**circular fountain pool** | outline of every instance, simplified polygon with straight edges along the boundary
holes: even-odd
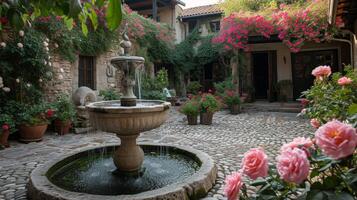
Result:
[[[204,196],[212,186],[216,177],[217,170],[211,158],[206,154],[190,148],[173,146],[160,146],[149,144],[142,144],[141,146],[145,153],[145,157],[141,172],[134,174],[125,174],[115,173],[116,167],[113,162],[112,155],[117,146],[106,146],[93,149],[88,149],[62,157],[35,169],[31,175],[28,194],[31,199],[102,199],[104,194],[106,199],[150,199],[154,198],[181,199],[193,199]]]

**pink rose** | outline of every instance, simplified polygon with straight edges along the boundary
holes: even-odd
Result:
[[[311,139],[310,138],[298,137],[296,138],[294,138],[292,142],[285,144],[282,146],[280,151],[283,152],[289,150],[291,150],[295,148],[298,148],[304,151],[305,152],[307,157],[311,156],[310,155],[310,151],[308,150],[311,148],[313,148],[313,143]]]
[[[306,180],[309,174],[310,164],[304,151],[298,148],[293,148],[295,149],[288,149],[282,152],[277,158],[277,170],[281,178],[287,182],[291,182],[294,183],[299,184]]]
[[[318,119],[314,118],[310,120],[310,124],[315,128],[316,128],[316,129],[320,127],[321,124],[320,123]]]
[[[352,79],[349,78],[344,76],[345,77],[341,77],[338,81],[338,84],[342,86],[348,85],[352,83]]]
[[[316,77],[317,78],[321,79],[325,77],[327,77],[331,75],[331,68],[328,66],[318,66],[320,67],[316,67],[312,72],[312,75]]]
[[[315,133],[316,144],[322,149],[323,153],[330,157],[334,159],[338,159],[346,157],[353,153],[357,145],[357,138],[356,129],[349,125],[343,123],[337,120],[333,120],[320,127]]]
[[[226,196],[227,196],[228,200],[239,200],[239,193],[241,188],[243,184],[241,176],[242,175],[238,172],[234,172],[234,173],[226,177],[225,183],[225,187],[224,191]]]
[[[269,170],[268,162],[268,158],[263,149],[259,148],[254,148],[247,152],[246,152],[242,161],[242,172],[252,179],[254,180],[258,178],[259,177],[264,177],[268,175],[268,168]]]

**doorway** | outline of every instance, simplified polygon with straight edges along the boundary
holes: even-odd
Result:
[[[255,99],[266,99],[270,101],[275,101],[276,99],[276,94],[273,88],[277,81],[277,77],[276,56],[276,51],[266,51],[262,52],[256,52],[252,53],[252,72],[253,78],[252,76],[255,92]]]
[[[335,49],[333,50],[307,51],[292,54],[292,67],[294,94],[294,99],[300,98],[302,92],[308,90],[313,84],[315,77],[312,76],[311,73],[314,68],[323,65],[327,65],[331,67],[332,72],[338,72],[338,57],[337,50]]]

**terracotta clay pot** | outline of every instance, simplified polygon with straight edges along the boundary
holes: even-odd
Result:
[[[239,105],[231,105],[230,108],[230,113],[234,115],[236,115],[240,113],[241,111],[241,106]]]
[[[208,112],[204,113],[201,113],[200,116],[200,124],[206,125],[210,125],[212,124],[213,114],[214,113]]]
[[[43,136],[47,129],[48,124],[43,124],[45,125],[35,125],[31,126],[25,125],[21,125],[19,128],[20,136],[19,140],[22,142],[28,143],[29,142],[37,142],[42,140],[43,138]]]
[[[72,122],[70,120],[64,121],[63,121],[56,119],[54,122],[55,132],[56,132],[60,135],[64,135],[68,133],[69,133],[70,129],[72,126]]]
[[[198,116],[187,115],[188,125],[197,125],[198,123]]]
[[[1,145],[7,148],[11,146],[9,144],[8,142],[8,138],[10,134],[10,131],[8,130],[4,131],[2,131],[0,139],[0,145]]]

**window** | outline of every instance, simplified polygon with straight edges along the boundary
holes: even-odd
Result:
[[[85,86],[90,88],[94,90],[96,89],[96,84],[95,82],[96,78],[95,73],[96,75],[95,62],[95,58],[92,56],[79,56],[79,64],[78,68],[79,72],[78,76],[78,87]]]
[[[220,21],[213,21],[215,22],[210,22],[210,28],[212,32],[219,32],[220,30]]]
[[[193,21],[189,21],[188,26],[189,24],[189,33],[192,33],[193,29],[194,31],[195,29],[196,28],[198,23],[197,22],[196,20],[191,20]]]

